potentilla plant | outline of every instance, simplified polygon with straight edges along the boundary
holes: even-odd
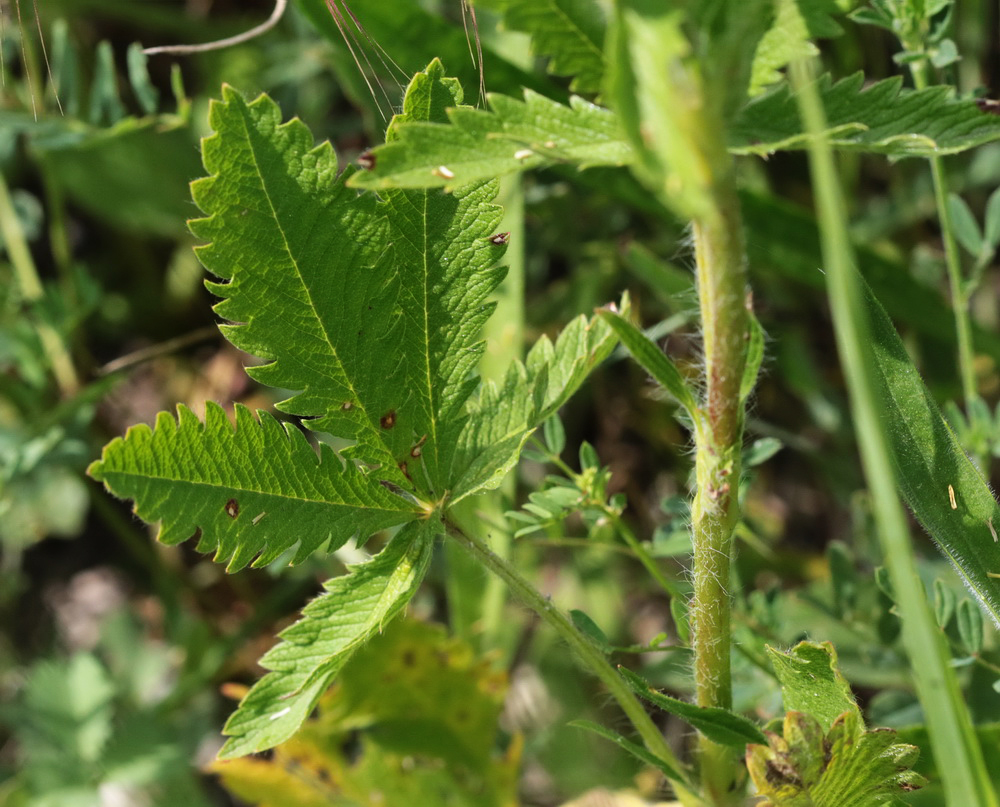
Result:
[[[745,412],[764,353],[764,334],[753,312],[734,160],[797,148],[810,151],[835,328],[891,583],[949,805],[997,805],[976,736],[914,567],[897,488],[995,622],[1000,608],[1000,551],[989,527],[1000,522],[997,504],[924,388],[885,312],[854,271],[830,149],[936,160],[1000,137],[1000,119],[943,87],[904,89],[897,78],[867,86],[861,74],[837,81],[812,76],[813,38],[839,33],[835,4],[792,0],[697,3],[618,0],[609,11],[595,0],[540,5],[531,16],[521,0],[484,2],[533,38],[538,51],[581,92],[601,91],[599,104],[574,96],[567,105],[535,92],[490,96],[485,110],[463,105],[463,90],[437,60],[413,78],[381,145],[338,174],[337,156],[265,96],[249,102],[229,86],[212,106],[203,155],[208,177],[193,183],[193,195],[205,216],[190,222],[228,340],[267,363],[247,370],[260,383],[295,393],[277,408],[348,445],[315,449],[298,428],[237,406],[234,424],[212,403],[203,422],[184,407],[109,444],[90,472],[173,544],[190,539],[232,571],[288,558],[293,562],[386,532],[392,536],[375,557],[329,582],[260,662],[269,672],[251,689],[227,723],[223,758],[267,750],[293,735],[353,653],[402,611],[419,586],[440,540],[463,547],[554,629],[626,713],[635,737],[586,724],[663,773],[684,805],[742,804],[752,785],[767,804],[850,807],[892,803],[924,781],[910,769],[918,750],[867,727],[828,643],[769,651],[788,713],[763,727],[732,710],[729,562],[739,506]],[[500,486],[537,428],[556,412],[620,342],[674,400],[694,443],[696,472],[690,508],[693,595],[674,610],[689,617],[694,702],[669,697],[629,670],[612,668],[600,638],[558,609],[456,512],[460,504]],[[554,342],[544,338],[496,384],[479,381],[480,332],[494,308],[488,298],[503,280],[507,233],[499,230],[498,177],[550,165],[619,167],[636,175],[653,198],[691,225],[703,347],[702,378],[690,380],[633,322],[627,298],[569,324]],[[948,4],[885,0],[861,18],[907,32],[906,59],[923,65],[943,39],[937,27]],[[585,506],[617,519],[623,502],[607,502],[570,471],[558,507]],[[696,728],[696,742],[679,754],[668,745],[640,698]],[[302,0],[311,16],[325,8],[321,0]]]

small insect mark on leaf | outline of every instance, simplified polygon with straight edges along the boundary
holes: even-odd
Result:
[[[342,403],[341,408],[342,411],[348,411],[352,409],[354,405],[352,401],[346,401]]]
[[[534,155],[534,151],[531,149],[520,149],[514,153],[513,158],[519,160],[524,160]]]
[[[236,499],[229,499],[225,506],[225,511],[230,518],[235,519],[238,517],[240,509],[239,504]]]
[[[268,718],[272,721],[279,719],[284,716],[291,712],[291,707],[286,707],[286,708],[275,713]]]
[[[498,246],[505,245],[510,241],[510,232],[501,232],[493,235],[489,237],[489,241],[493,244]]]
[[[392,429],[396,422],[396,410],[391,410],[380,418],[380,425],[382,429],[387,430]]]
[[[435,176],[446,179],[453,179],[455,175],[450,169],[443,165],[441,165],[433,169],[431,173]]]
[[[357,164],[363,169],[367,171],[375,170],[376,162],[376,155],[370,150],[366,150],[357,156]]]
[[[949,498],[951,509],[955,510],[958,506],[956,500],[956,498],[953,486],[949,484],[948,489]]]
[[[262,512],[252,519],[252,525],[255,526],[259,523],[266,514],[266,512]]]
[[[408,465],[406,461],[402,461],[398,466],[400,470],[409,481],[412,482],[412,478],[408,470]]]
[[[549,140],[544,143],[545,148],[551,149],[555,149],[557,146],[556,142],[551,140]]]
[[[984,98],[976,98],[975,102],[980,111],[989,114],[996,115],[1000,115],[1000,100]]]
[[[1000,542],[1000,538],[999,538],[996,530],[992,522],[992,518],[988,518],[988,525],[992,536],[995,543]]]

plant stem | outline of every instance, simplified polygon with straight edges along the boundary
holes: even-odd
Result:
[[[636,537],[632,531],[616,512],[605,507],[604,512],[606,516],[631,550],[634,555],[646,569],[650,575],[670,597],[682,597],[683,595],[676,583],[665,576],[643,545]]]
[[[42,299],[44,291],[14,206],[8,186],[4,177],[0,176],[0,230],[21,294],[26,301],[36,309],[36,327],[41,344],[61,393],[67,397],[77,391],[79,383],[71,357],[62,339],[55,329],[47,322],[43,313],[37,310],[38,303]]]
[[[733,532],[739,516],[736,479],[740,476],[744,412],[739,388],[745,364],[747,331],[745,251],[739,205],[729,163],[725,174],[717,177],[711,195],[715,205],[708,215],[694,222],[697,281],[704,339],[706,398],[703,424],[696,431],[696,492],[692,507],[694,593],[691,605],[696,700],[699,706],[732,708],[730,656],[730,560]],[[733,751],[699,736],[703,790],[714,805],[731,803],[735,768]]]
[[[471,533],[466,533],[453,523],[446,521],[447,532],[483,565],[505,582],[511,592],[544,621],[552,627],[573,651],[583,666],[603,683],[618,703],[642,739],[648,750],[684,776],[685,768],[668,746],[662,734],[626,683],[611,666],[602,651],[580,632],[568,617],[544,596],[507,561],[494,553],[486,543]],[[678,797],[687,805],[701,804],[690,788],[690,782],[673,782]]]
[[[946,265],[955,320],[959,367],[964,399],[967,405],[978,393],[974,362],[974,354],[969,310],[970,296],[962,277],[961,256],[955,237],[947,201],[947,183],[942,158],[933,155],[929,159],[933,181],[936,205],[945,252]],[[911,72],[916,90],[925,89],[928,85],[926,59],[912,64]]]
[[[811,63],[800,61],[792,63],[792,77],[806,131],[812,135],[809,156],[821,232],[823,257],[837,345],[846,378],[865,477],[872,495],[878,535],[901,615],[904,645],[911,660],[917,692],[924,709],[948,804],[976,807],[997,807],[997,797],[990,783],[978,742],[953,670],[948,664],[948,653],[943,636],[934,621],[917,569],[910,541],[906,517],[895,490],[895,476],[884,428],[877,381],[867,347],[870,337],[866,310],[848,236],[846,217],[831,148],[822,135],[826,128],[825,114],[814,81]]]

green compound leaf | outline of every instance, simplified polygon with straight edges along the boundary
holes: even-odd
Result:
[[[828,642],[819,643],[801,642],[786,653],[767,646],[766,649],[781,685],[783,702],[786,710],[805,713],[815,719],[824,731],[829,731],[838,717],[845,712],[860,714],[849,685],[837,666],[837,656],[833,645]]]
[[[742,748],[747,744],[766,742],[765,736],[758,726],[746,718],[720,707],[701,707],[663,694],[654,689],[638,675],[624,667],[619,667],[619,671],[636,694],[662,709],[686,721],[709,739],[719,744]]]
[[[143,425],[132,427],[124,438],[116,439],[106,446],[101,459],[90,466],[89,473],[117,496],[134,500],[136,514],[149,523],[161,522],[159,541],[174,545],[192,537],[198,541],[197,550],[212,553],[233,572],[253,561],[256,567],[268,564],[295,546],[294,563],[321,549],[335,550],[356,534],[362,541],[376,531],[417,518],[424,513],[414,500],[395,494],[379,483],[377,474],[365,474],[351,462],[345,464],[326,444],[318,455],[299,430],[261,412],[259,423],[245,407],[237,406],[235,430],[220,406],[209,403],[204,425],[187,407],[178,407],[179,420],[160,412],[154,431]]]
[[[535,428],[557,411],[581,385],[591,371],[610,355],[618,341],[608,325],[599,318],[588,319],[582,315],[565,327],[554,344],[545,335],[532,347],[524,363],[513,362],[501,386],[488,382],[481,387],[478,396],[470,402],[468,423],[461,437],[456,455],[456,469],[462,469],[452,490],[455,501],[480,491],[496,488],[518,460],[521,450]],[[627,296],[622,300],[622,309],[628,311],[629,303]]]
[[[890,730],[866,731],[856,709],[840,715],[826,734],[814,717],[790,710],[784,720],[782,737],[768,732],[768,745],[753,745],[747,751],[747,767],[760,796],[765,797],[760,807],[875,807],[886,804],[898,804],[900,795],[925,785],[924,778],[910,769],[919,755],[918,747],[896,742],[896,733]]]
[[[818,81],[828,125],[825,134],[831,146],[837,149],[883,154],[895,158],[914,156],[940,156],[961,152],[1000,138],[1000,117],[982,112],[972,99],[956,99],[948,86],[935,86],[920,90],[903,90],[901,77],[895,77],[864,87],[864,75],[858,73],[835,83],[826,75]],[[765,155],[778,151],[806,148],[808,137],[801,129],[796,99],[786,84],[773,92],[751,102],[734,121],[730,134],[730,149],[733,153]]]
[[[523,101],[508,96],[493,94],[488,95],[489,111],[460,106],[447,110],[447,122],[413,123],[399,126],[397,140],[372,150],[374,164],[371,170],[354,174],[348,183],[354,187],[375,188],[455,187],[470,182],[557,163],[568,163],[586,167],[590,165],[622,165],[632,160],[633,155],[612,112],[574,96],[566,106],[526,89]]]
[[[1000,572],[1000,545],[993,536],[994,530],[1000,529],[1000,508],[981,474],[968,458],[925,386],[885,311],[866,286],[866,294],[873,338],[873,357],[880,385],[897,484],[907,504],[996,624],[1000,626],[1000,581],[990,576]]]
[[[533,53],[549,58],[548,72],[561,76],[572,76],[571,91],[590,93],[600,90],[605,67],[604,40],[606,21],[603,9],[596,0],[492,0],[484,4],[502,12],[504,28],[530,34]]]
[[[281,642],[261,658],[261,665],[271,671],[253,686],[227,723],[223,732],[231,737],[220,752],[220,758],[237,757],[271,748],[289,738],[309,715],[317,701],[349,658],[403,609],[418,587],[428,569],[439,522],[425,520],[409,524],[399,532],[379,555],[342,576],[326,582],[324,593],[305,608],[301,620],[281,633]]]

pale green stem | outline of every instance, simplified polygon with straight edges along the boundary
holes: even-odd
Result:
[[[686,769],[667,744],[662,732],[655,725],[646,710],[619,674],[612,668],[604,654],[591,640],[578,630],[571,620],[517,571],[515,567],[492,551],[488,545],[474,534],[465,532],[455,525],[446,521],[447,532],[453,538],[491,572],[503,580],[512,593],[555,631],[574,653],[582,666],[602,682],[622,709],[650,752],[684,776]],[[697,805],[701,803],[693,792],[689,782],[672,782],[677,794],[686,805]]]
[[[947,201],[947,183],[942,158],[933,155],[929,159],[932,174],[936,205],[945,251],[946,265],[955,320],[959,365],[964,400],[968,404],[978,393],[974,361],[974,354],[969,306],[969,292],[962,277],[961,255],[954,233]],[[926,88],[928,84],[926,61],[914,63],[911,70],[916,89],[920,90]]]
[[[43,288],[15,209],[9,189],[4,177],[0,174],[0,230],[21,294],[29,305],[36,306],[43,296]],[[61,393],[66,397],[72,394],[80,387],[70,354],[58,333],[45,320],[42,312],[36,312],[36,327],[39,338]]]
[[[663,574],[655,560],[646,550],[643,544],[638,540],[633,532],[617,513],[605,507],[604,512],[606,516],[631,550],[634,555],[645,568],[650,575],[665,592],[671,597],[679,597],[683,596],[677,585]]]
[[[987,774],[981,752],[949,658],[942,632],[937,628],[917,570],[905,515],[897,494],[875,374],[867,347],[871,339],[858,275],[849,242],[846,212],[829,143],[821,135],[826,129],[825,113],[814,82],[811,64],[800,60],[792,65],[792,76],[805,128],[812,136],[809,155],[821,231],[823,259],[838,348],[848,388],[865,477],[871,492],[878,535],[901,615],[903,643],[912,662],[915,685],[924,710],[948,805],[975,807],[997,807],[997,800]]]
[[[728,162],[726,173],[718,177],[712,193],[714,206],[711,214],[694,224],[698,290],[704,338],[706,398],[702,424],[696,430],[696,493],[692,506],[693,569],[694,589],[691,607],[696,699],[699,706],[732,708],[730,656],[730,560],[733,532],[739,517],[737,489],[741,465],[741,448],[744,412],[739,389],[745,364],[747,331],[745,250],[739,204]],[[736,771],[734,751],[699,736],[699,747],[703,792],[713,805],[733,804],[740,798],[733,786]]]

